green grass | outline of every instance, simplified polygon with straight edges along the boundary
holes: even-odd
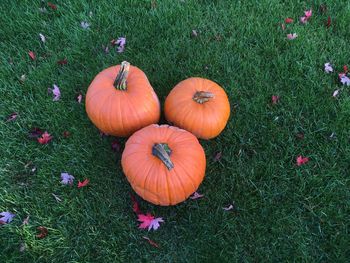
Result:
[[[11,211],[17,214],[10,224],[1,227],[0,253],[2,262],[347,262],[350,257],[350,191],[350,89],[344,87],[338,99],[332,98],[332,92],[339,87],[336,74],[326,75],[322,65],[330,60],[339,72],[344,64],[350,64],[350,1],[329,1],[327,14],[320,14],[318,7],[323,1],[282,1],[274,0],[250,1],[158,0],[155,8],[151,8],[151,1],[89,1],[55,0],[59,10],[43,14],[38,11],[40,0],[2,0],[0,8],[0,115],[2,119],[14,111],[19,113],[17,120],[0,124],[0,211]],[[219,137],[209,141],[201,141],[207,156],[206,177],[199,189],[206,197],[197,201],[189,200],[174,207],[160,207],[141,201],[141,208],[164,218],[165,222],[157,232],[138,230],[129,195],[131,189],[121,170],[120,154],[113,153],[110,147],[113,137],[101,137],[86,115],[84,104],[78,104],[74,99],[77,92],[85,92],[98,71],[126,60],[144,70],[162,102],[176,83],[190,76],[200,76],[214,80],[225,89],[230,99],[232,114],[225,130]],[[79,189],[60,185],[60,174],[65,170],[79,179],[90,178],[90,187]],[[54,135],[52,143],[42,146],[26,137],[31,127],[41,127]],[[127,36],[126,52],[119,54],[112,50],[106,55],[100,47],[118,36]],[[296,20],[311,6],[314,11],[310,23],[304,26],[297,22],[287,26],[287,31],[282,31],[279,25],[287,16]],[[53,102],[46,89],[55,83],[61,87],[61,101]],[[310,156],[310,162],[300,168],[295,165],[297,155]],[[37,227],[42,225],[50,230],[45,239],[36,239]],[[147,236],[161,245],[160,249],[152,248],[141,236]],[[226,212],[221,208],[234,201],[238,212]],[[271,95],[281,95],[280,104],[270,105]],[[24,165],[31,161],[38,169],[34,175]],[[323,26],[329,14],[334,21],[330,29]],[[300,36],[292,41],[286,40],[286,34],[295,32]],[[218,150],[224,154],[220,162],[214,162],[213,157]],[[91,25],[90,30],[82,30],[80,21],[88,21]],[[33,63],[28,56],[29,49],[38,55]],[[45,45],[40,42],[38,33],[43,33],[47,39]],[[57,61],[67,57],[68,65],[58,66]],[[21,226],[22,220],[30,214],[29,225]],[[193,28],[199,32],[198,38],[189,37]],[[51,193],[57,194],[64,201],[57,203]],[[23,253],[18,250],[22,242],[28,247]],[[66,139],[61,134],[67,129],[72,135]],[[299,131],[306,135],[302,140],[295,137]],[[17,80],[26,73],[26,81],[22,84]],[[336,139],[328,138],[333,131],[338,135]]]

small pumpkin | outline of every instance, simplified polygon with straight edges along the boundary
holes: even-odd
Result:
[[[191,132],[199,138],[206,139],[210,139],[219,135],[225,127],[230,115],[230,105],[226,93],[219,85],[212,81],[204,78],[193,77],[182,81],[173,88],[165,101],[165,116],[168,121],[174,125]]]
[[[104,70],[97,75],[89,86],[86,96],[86,110],[89,117],[96,127],[105,133],[116,136],[125,137],[130,135],[137,130],[153,123],[158,123],[160,116],[160,105],[159,100],[148,80],[144,72],[135,66],[131,66],[128,62],[124,61],[119,65],[110,67]]]
[[[205,174],[206,164],[206,159],[204,151],[197,138],[189,132],[179,128],[167,125],[160,125],[153,124],[142,129],[134,133],[127,141],[123,152],[121,161],[124,174],[134,190],[139,195],[144,199],[154,204],[164,206],[177,204],[187,199],[192,193],[196,191],[203,179]]]

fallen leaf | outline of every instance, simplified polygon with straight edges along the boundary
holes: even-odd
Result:
[[[90,25],[88,22],[84,21],[83,20],[80,24],[83,29],[89,29]]]
[[[132,207],[133,211],[137,214],[141,214],[142,213],[140,209],[139,203],[137,201],[135,196],[130,193],[130,195],[132,202]]]
[[[1,212],[0,215],[0,225],[4,225],[10,223],[13,219],[14,216],[15,218],[15,214],[10,213],[12,212],[5,211],[3,212]]]
[[[331,64],[328,62],[324,64],[324,70],[326,73],[330,73],[333,72],[333,68]]]
[[[42,137],[37,138],[37,141],[41,144],[46,144],[50,142],[53,138],[46,130],[41,136]]]
[[[37,227],[38,232],[39,230],[39,234],[35,236],[37,236],[37,238],[41,239],[46,237],[48,234],[48,230],[47,228],[43,226],[39,226],[40,227]]]
[[[309,19],[312,15],[312,9],[308,10],[307,9],[304,13],[306,18]]]
[[[81,188],[86,186],[87,184],[88,186],[89,180],[90,179],[86,179],[82,182],[81,183],[79,179],[78,184],[78,188]]]
[[[118,47],[117,52],[120,53],[124,52],[125,47],[126,43],[126,38],[124,37],[120,37],[115,41],[115,45],[119,46]]]
[[[29,220],[30,216],[29,215],[23,220],[22,225],[28,225],[29,224]]]
[[[326,26],[328,28],[330,28],[332,21],[331,22],[331,18],[329,15],[327,19]]]
[[[308,157],[298,156],[296,160],[297,166],[300,166],[307,163],[309,160],[309,158]]]
[[[53,193],[52,194],[53,196],[57,202],[61,202],[62,201],[60,197]]]
[[[304,11],[304,16],[302,17],[300,17],[300,21],[302,24],[306,24],[311,17],[312,15],[312,9]]]
[[[46,42],[46,40],[45,36],[41,33],[39,33],[40,40],[44,43]]]
[[[194,28],[191,32],[191,37],[193,38],[198,37],[198,33],[196,29],[195,31]]]
[[[33,61],[36,59],[36,56],[34,52],[33,51],[29,51],[28,54]]]
[[[30,138],[36,139],[40,137],[43,133],[43,131],[39,128],[35,127],[33,128],[29,131],[28,136]]]
[[[286,25],[287,24],[293,23],[294,20],[291,18],[286,18],[285,21]]]
[[[349,77],[348,77],[344,74],[345,75],[341,76],[340,81],[343,85],[350,86],[350,81]]]
[[[293,34],[287,34],[287,39],[289,40],[293,40],[297,38],[299,36],[295,33],[291,33]]]
[[[70,132],[68,131],[64,131],[63,133],[63,137],[66,138],[68,138],[70,136]]]
[[[57,6],[54,4],[50,2],[48,2],[47,5],[53,10],[57,10]]]
[[[149,244],[157,248],[159,248],[159,245],[158,244],[147,237],[145,236],[143,236],[143,239],[147,240]]]
[[[280,96],[276,95],[272,95],[271,100],[272,104],[277,104],[279,102]]]
[[[76,101],[79,103],[81,103],[83,97],[82,93],[78,93],[78,95],[76,97]]]
[[[222,157],[222,152],[220,151],[216,153],[214,157],[214,162],[215,162],[219,161]]]
[[[58,63],[56,64],[61,65],[66,65],[68,62],[66,58],[63,59],[56,62]]]
[[[344,65],[343,67],[344,73],[348,73],[348,69],[347,65]]]
[[[111,146],[112,150],[115,152],[120,152],[121,146],[119,140],[116,139],[112,141]]]
[[[190,199],[194,200],[197,199],[204,197],[204,194],[201,194],[197,192],[194,192],[192,196],[190,196]]]
[[[53,94],[53,101],[57,101],[59,100],[61,95],[60,89],[55,83],[53,86],[53,89],[49,88],[48,91],[48,92]]]
[[[67,173],[61,173],[61,184],[67,185],[68,184],[72,185],[74,180],[74,176],[71,175]]]
[[[223,210],[228,211],[233,210],[234,209],[234,205],[232,204],[231,204],[227,207],[223,207]]]
[[[333,92],[332,96],[334,97],[338,97],[338,96],[340,92],[340,91],[341,90],[337,89]]]
[[[300,21],[302,24],[306,24],[308,19],[304,16],[302,17],[300,17]]]
[[[148,231],[152,230],[150,229],[157,230],[159,227],[161,222],[163,222],[165,221],[161,218],[156,218],[150,214],[149,213],[146,215],[142,214],[138,214],[138,221],[142,223],[139,226],[139,228],[144,229],[148,228]]]
[[[14,121],[18,116],[18,113],[14,112],[12,113],[6,118],[6,122]]]

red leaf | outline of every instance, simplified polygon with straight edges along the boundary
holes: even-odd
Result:
[[[344,73],[348,73],[348,69],[347,65],[344,65],[343,67]]]
[[[57,6],[54,4],[50,2],[48,2],[47,5],[53,10],[57,10]]]
[[[141,214],[142,213],[140,209],[139,203],[137,201],[135,196],[130,193],[130,195],[132,202],[132,207],[133,211],[137,214]]]
[[[37,238],[41,239],[46,237],[48,234],[48,230],[47,228],[43,226],[40,226],[36,229],[40,232],[37,236]]]
[[[143,236],[143,239],[147,240],[149,244],[157,248],[159,248],[159,245],[158,244],[147,237],[145,236]]]
[[[309,158],[308,157],[298,156],[296,162],[298,167],[299,166],[300,166],[307,163],[309,160]]]
[[[156,230],[160,227],[160,223],[164,222],[165,221],[161,218],[156,218],[149,213],[147,213],[147,215],[142,214],[138,214],[138,221],[142,223],[139,226],[139,228],[144,229],[148,228],[148,231],[152,230],[150,229]]]
[[[65,59],[57,61],[57,64],[60,65],[66,65],[68,62],[66,58]]]
[[[277,104],[280,98],[280,96],[274,95],[273,94],[271,98],[272,104]]]
[[[66,138],[68,138],[70,136],[70,132],[68,131],[64,131],[63,133],[63,137]]]
[[[28,54],[33,61],[36,59],[36,56],[34,52],[33,51],[29,51]]]
[[[291,18],[286,18],[285,21],[286,25],[287,24],[293,23],[294,20]]]
[[[82,182],[78,181],[78,188],[85,187],[87,184],[88,186],[89,180],[90,179],[86,179]]]
[[[329,15],[326,23],[326,27],[329,28],[331,26],[332,20],[331,22],[331,18]]]
[[[18,116],[18,113],[14,112],[12,113],[6,118],[6,122],[14,121]]]
[[[46,131],[41,135],[42,136],[37,139],[40,144],[45,144],[49,143],[52,139],[53,137]]]

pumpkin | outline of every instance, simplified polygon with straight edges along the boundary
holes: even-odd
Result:
[[[193,77],[182,81],[173,88],[165,101],[165,116],[168,121],[174,125],[191,132],[199,138],[206,139],[210,139],[219,135],[225,127],[230,115],[230,105],[226,93],[219,85],[212,81],[204,78]]]
[[[127,141],[122,156],[121,162],[124,174],[136,193],[144,199],[154,204],[165,206],[177,204],[187,199],[191,194],[195,192],[204,178],[206,165],[206,159],[204,151],[197,138],[189,132],[179,128],[167,125],[160,125],[153,124],[142,129],[134,133]]]
[[[125,137],[130,135],[137,130],[153,123],[158,123],[160,116],[160,104],[158,98],[148,80],[144,72],[135,66],[131,66],[128,62],[124,61],[119,65],[110,67],[104,70],[97,75],[89,86],[86,96],[86,111],[88,116],[97,128],[105,133],[116,136]]]

